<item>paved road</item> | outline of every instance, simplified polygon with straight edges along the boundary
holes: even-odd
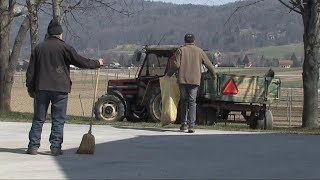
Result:
[[[226,132],[210,130],[197,130],[196,134],[182,133],[171,129],[131,128],[104,126],[94,126],[93,133],[96,139],[96,153],[92,155],[79,155],[75,153],[81,141],[83,134],[87,132],[89,126],[77,125],[65,125],[65,140],[63,148],[66,153],[62,156],[54,157],[49,155],[49,146],[48,139],[50,131],[50,124],[45,124],[42,139],[42,145],[39,150],[40,154],[34,156],[25,154],[27,143],[27,134],[30,127],[30,123],[14,123],[0,122],[0,178],[7,179],[117,179],[121,178],[130,179],[153,179],[157,178],[168,179],[178,178],[183,179],[255,179],[260,178],[269,179],[273,178],[282,179],[320,179],[320,136],[306,135],[293,135],[263,134],[239,132]]]

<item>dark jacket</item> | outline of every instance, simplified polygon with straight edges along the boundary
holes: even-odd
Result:
[[[41,90],[63,92],[69,93],[71,90],[70,65],[74,65],[80,68],[89,68],[94,69],[100,67],[99,61],[95,60],[88,59],[81,56],[76,52],[74,48],[67,44],[62,40],[54,36],[50,36],[41,43],[37,45],[33,51],[32,51],[30,60],[26,75],[26,85],[29,92],[35,92]]]
[[[168,74],[170,76],[177,70],[179,70],[179,74],[178,81],[179,79],[179,84],[183,84],[200,85],[201,75],[201,68],[202,64],[208,69],[211,74],[215,74],[214,66],[208,58],[205,52],[194,44],[195,43],[187,43],[176,51],[175,55],[175,59],[173,63],[172,64],[173,66],[169,69]]]

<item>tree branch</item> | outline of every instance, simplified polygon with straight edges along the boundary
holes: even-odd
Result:
[[[265,0],[257,0],[257,1],[243,5],[237,7],[233,12],[228,18],[226,22],[223,24],[226,25],[227,24],[236,12],[243,8],[245,8],[258,3],[263,1]]]
[[[15,40],[14,44],[10,58],[9,65],[10,71],[14,72],[14,70],[17,64],[19,55],[20,55],[20,51],[23,44],[23,42],[26,36],[27,32],[29,29],[29,18],[27,15],[24,19],[24,20],[21,25]]]
[[[278,0],[279,2],[291,10],[297,13],[302,14],[303,12],[303,7],[301,5],[301,1],[300,3],[296,2],[296,4],[294,1],[290,1],[293,6],[293,7],[284,2],[282,1],[284,0]],[[300,7],[300,11],[296,10],[297,7]],[[299,1],[301,0],[297,0]]]

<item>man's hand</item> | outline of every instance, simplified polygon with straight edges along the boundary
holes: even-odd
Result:
[[[215,73],[211,73],[212,79],[215,79],[213,80],[217,79],[217,74],[214,72]]]
[[[31,98],[34,98],[35,96],[35,92],[33,90],[29,89],[28,88],[28,93]]]
[[[104,62],[105,61],[101,58],[98,59],[98,60],[100,64],[100,66],[103,66]]]
[[[167,73],[166,72],[165,77],[170,78],[171,76]]]

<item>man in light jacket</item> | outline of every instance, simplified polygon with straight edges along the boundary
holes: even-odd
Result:
[[[175,60],[172,67],[168,70],[168,75],[171,76],[178,70],[178,79],[180,90],[180,107],[181,125],[180,130],[184,131],[188,130],[187,133],[193,133],[195,132],[194,128],[196,119],[196,101],[198,89],[200,85],[201,77],[201,68],[202,64],[206,67],[215,79],[216,76],[213,64],[211,62],[204,51],[195,45],[195,38],[193,34],[187,33],[184,38],[185,45],[178,49],[175,54]]]

